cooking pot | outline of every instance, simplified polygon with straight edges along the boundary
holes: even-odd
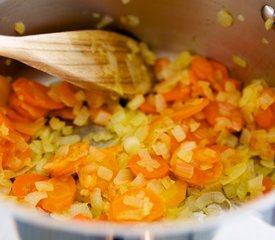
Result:
[[[113,0],[38,0],[0,0],[0,34],[7,35],[16,35],[14,28],[14,22],[22,21],[26,27],[25,35],[70,30],[95,28],[102,17],[111,16],[113,20],[105,29],[127,34],[145,42],[160,55],[167,55],[172,56],[184,50],[188,50],[217,59],[228,66],[233,76],[242,81],[247,81],[257,78],[265,78],[269,84],[275,86],[275,30],[265,30],[264,19],[274,16],[272,9],[275,5],[275,0],[253,0],[247,1],[205,0],[148,0],[133,0],[129,1]],[[182,221],[139,224],[84,223],[58,221],[29,209],[8,202],[2,201],[0,205],[13,216],[21,239],[46,239],[68,239],[72,240],[99,239],[210,239],[221,225],[231,221],[236,221],[241,217],[256,214],[266,221],[275,225],[275,194],[271,193],[254,201],[239,209],[212,219],[208,219],[204,222]],[[14,76],[29,76],[40,81],[46,81],[52,78],[15,61],[7,66],[5,58],[0,58],[0,74]],[[216,20],[216,14],[220,9],[225,9],[234,17],[233,25],[227,28],[220,26]],[[127,15],[137,16],[141,22],[136,26],[126,26],[120,23],[120,17]],[[242,68],[232,63],[232,55],[238,55],[247,61],[247,68]],[[266,4],[271,7],[263,8]]]

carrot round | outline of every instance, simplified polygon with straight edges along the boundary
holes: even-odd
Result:
[[[162,57],[157,59],[156,60],[154,66],[154,72],[156,75],[157,77],[159,73],[169,65],[170,61],[168,58]]]
[[[9,103],[12,108],[21,115],[31,120],[35,120],[46,116],[48,114],[48,110],[46,109],[45,109],[31,105],[20,99],[17,95],[13,93],[10,97],[9,99]]]
[[[145,113],[150,114],[157,114],[157,112],[156,107],[152,105],[146,100],[139,108],[139,110]]]
[[[152,156],[152,160],[148,160],[148,163],[144,162],[143,164],[142,161],[138,155],[135,155],[130,159],[128,164],[131,171],[136,175],[140,174],[141,172],[144,176],[144,177],[148,179],[161,178],[168,175],[169,173],[169,167],[167,161],[162,158],[163,157],[156,156]],[[150,161],[153,161],[151,169],[149,166],[150,166]]]
[[[195,99],[191,100],[185,104],[182,108],[175,112],[169,115],[175,121],[179,121],[190,117],[200,112],[209,104],[209,100],[205,98],[197,98],[199,99]]]
[[[211,63],[205,58],[201,56],[197,56],[193,58],[191,65],[191,70],[197,78],[204,80],[209,80],[213,79],[214,75],[214,69]]]
[[[274,184],[271,178],[267,177],[264,177],[263,180],[263,184],[264,188],[263,193],[267,193],[271,191],[274,185]]]
[[[268,108],[264,110],[260,108],[258,110],[255,115],[255,120],[258,125],[263,128],[267,129],[271,128],[275,126],[275,113],[272,108],[273,107],[268,107]]]
[[[74,179],[70,176],[65,177],[53,178],[52,177],[49,181],[53,186],[53,191],[48,191],[47,193],[48,197],[44,199],[41,200],[41,207],[45,210],[49,212],[57,213],[61,213],[65,211],[70,207],[73,202],[75,198],[76,191],[76,187]]]
[[[185,161],[178,158],[178,153],[180,150],[180,148],[175,151],[170,161],[171,169],[174,174],[180,179],[188,183],[200,186],[216,181],[220,176],[224,167],[220,161],[220,153],[214,148],[208,148],[198,147],[193,150],[193,155],[191,161]],[[204,169],[200,166],[208,166]]]
[[[221,116],[219,110],[219,106],[218,102],[214,101],[212,101],[208,104],[209,105],[205,107],[204,111],[206,118],[206,119],[210,125],[214,126],[216,123],[217,118]]]
[[[52,176],[56,177],[70,175],[76,172],[81,164],[84,163],[88,154],[89,143],[85,141],[78,143],[68,146],[68,150],[64,152],[66,153],[59,152],[54,155],[53,156],[44,167],[44,169],[48,171]]]
[[[21,199],[25,197],[28,194],[32,192],[37,191],[36,186],[35,188],[35,183],[39,181],[47,181],[48,179],[49,178],[45,176],[37,173],[25,173],[27,174],[20,175],[16,177],[13,183],[12,188],[12,193],[16,196]]]
[[[37,107],[50,110],[55,109],[59,109],[63,107],[64,105],[51,99],[47,94],[47,92],[49,88],[37,82],[24,78],[18,78],[12,83],[12,87],[17,96],[21,99],[23,99],[26,103],[31,105]]]
[[[111,202],[109,218],[112,221],[126,222],[137,221],[147,221],[145,222],[153,221],[158,219],[164,215],[166,209],[165,207],[165,203],[163,199],[153,192],[147,189],[131,189],[122,195],[117,197],[114,201]],[[132,198],[135,202],[131,202]]]
[[[21,121],[13,120],[13,125],[15,130],[20,133],[30,136],[33,136],[37,131],[43,127],[46,121],[44,118],[41,118],[33,122],[31,121]]]
[[[81,104],[79,100],[78,101],[75,95],[76,93],[74,86],[69,83],[65,82],[62,82],[54,86],[50,89],[49,94],[52,98],[63,103],[65,106],[69,107],[73,107],[78,106]]]
[[[170,91],[165,93],[162,93],[162,95],[167,102],[178,101],[182,101],[187,100],[190,96],[189,97],[190,92],[190,88],[188,87],[180,87],[178,86],[176,87]]]
[[[213,60],[209,60],[209,63],[212,65],[215,77],[217,80],[221,80],[229,78],[229,75],[227,67],[223,64],[219,62]]]
[[[0,106],[4,106],[8,103],[8,99],[10,95],[11,89],[10,83],[8,82],[7,78],[4,78],[6,77],[0,75]]]
[[[73,112],[73,108],[66,107],[66,108],[59,109],[51,111],[50,114],[53,116],[59,117],[63,119],[70,120],[74,120],[76,116]]]

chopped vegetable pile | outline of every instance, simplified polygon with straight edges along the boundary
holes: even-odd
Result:
[[[35,81],[22,77],[10,82],[4,77],[0,76],[0,191],[2,198],[14,200],[47,213],[67,219],[119,221],[154,221],[163,219],[189,219],[198,216],[213,216],[271,191],[275,180],[274,166],[275,143],[275,89],[267,86],[263,79],[255,80],[243,87],[239,81],[230,77],[228,70],[222,63],[183,51],[174,61],[164,58],[157,58],[154,65],[156,84],[152,92],[146,95],[137,95],[127,101],[90,91],[83,90],[64,82],[58,82],[50,86],[45,86]],[[89,132],[87,128],[90,124],[100,126]]]

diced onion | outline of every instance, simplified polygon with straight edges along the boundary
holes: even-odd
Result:
[[[34,191],[36,192],[32,192],[28,194],[24,197],[24,200],[29,206],[34,207],[38,204],[39,201],[48,197],[47,193],[46,192],[42,192]]]
[[[233,18],[231,14],[226,10],[222,9],[217,12],[216,18],[219,25],[223,27],[230,27],[233,23]]]
[[[143,104],[145,100],[144,96],[140,94],[141,95],[137,95],[133,98],[132,98],[130,102],[128,102],[127,107],[131,109],[132,110],[136,110]]]
[[[221,203],[225,201],[226,201],[226,199],[224,195],[220,192],[207,192],[207,193],[200,194],[202,195],[196,200],[196,204],[200,210],[201,209],[202,209],[208,205],[212,203]]]

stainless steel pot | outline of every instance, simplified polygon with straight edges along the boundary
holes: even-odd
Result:
[[[114,22],[105,29],[113,30],[128,34],[148,43],[151,48],[160,54],[167,54],[172,55],[183,50],[193,51],[219,60],[227,65],[235,77],[245,82],[255,78],[264,77],[271,85],[275,85],[275,30],[265,31],[264,22],[262,15],[262,9],[265,4],[275,7],[275,0],[257,0],[243,1],[213,0],[209,1],[199,0],[132,0],[127,4],[123,4],[121,0],[38,0],[0,0],[0,34],[9,35],[17,35],[14,31],[14,23],[18,21],[24,22],[26,26],[26,35],[31,34],[78,29],[90,29],[95,27],[99,20],[97,16],[113,16]],[[268,222],[275,225],[275,194],[272,193],[236,211],[214,219],[210,219],[203,223],[185,222],[179,221],[171,223],[161,223],[130,225],[117,225],[105,223],[100,224],[70,223],[59,222],[11,203],[2,202],[0,206],[10,212],[15,219],[19,233],[22,239],[69,239],[73,240],[96,239],[202,239],[210,239],[219,226],[238,219],[242,216],[253,213],[259,214]],[[9,67],[5,63],[5,59],[0,58],[0,73],[13,76],[32,75],[38,79],[44,79],[45,75],[26,67],[22,64],[13,61]],[[232,14],[234,22],[230,28],[222,28],[216,21],[216,13],[221,9],[226,9]],[[140,24],[135,27],[122,26],[119,19],[123,15],[130,15],[139,16]],[[248,64],[247,68],[241,68],[232,63],[232,55],[237,55],[247,60]],[[246,20],[242,22],[236,18],[240,13]],[[269,44],[262,43],[263,38],[267,39]],[[274,14],[271,10],[267,14]]]

